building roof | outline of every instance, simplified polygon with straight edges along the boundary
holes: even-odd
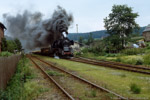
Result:
[[[0,26],[2,29],[6,29],[6,28],[0,21]]]
[[[150,32],[150,23],[145,29],[143,32]]]

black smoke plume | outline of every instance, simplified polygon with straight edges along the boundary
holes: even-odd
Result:
[[[10,36],[14,38],[18,38],[22,43],[24,48],[27,49],[31,50],[37,48],[42,47],[46,47],[53,43],[56,40],[62,37],[63,36],[62,32],[64,32],[68,33],[68,29],[70,25],[71,25],[73,21],[73,17],[72,14],[68,14],[65,9],[61,8],[63,7],[58,6],[56,10],[54,12],[51,18],[50,19],[42,20],[42,13],[38,12],[32,13],[26,10],[23,14],[18,14],[15,16],[10,15],[8,14],[4,14],[3,16],[5,20],[5,23],[7,27],[7,32]]]

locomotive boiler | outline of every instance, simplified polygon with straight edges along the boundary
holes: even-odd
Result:
[[[59,39],[57,40],[53,42],[53,43],[50,47],[46,48],[42,48],[41,50],[41,54],[43,55],[54,56],[58,56],[64,58],[68,58],[73,57],[73,50],[71,46],[72,45],[74,45],[74,41],[73,40],[69,40],[67,37],[63,37],[65,38]]]

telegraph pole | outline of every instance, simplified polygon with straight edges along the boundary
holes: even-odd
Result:
[[[78,24],[76,24],[76,30],[78,34]],[[76,36],[77,38],[78,41],[78,35]]]
[[[76,24],[76,30],[78,34],[78,24]]]

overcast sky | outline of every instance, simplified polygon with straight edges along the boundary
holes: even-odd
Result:
[[[5,13],[8,13],[14,15],[19,12],[20,13],[27,9],[28,10],[29,10],[32,12],[39,11],[42,13],[43,13],[44,18],[50,18],[54,10],[55,8],[56,10],[57,5],[59,5],[66,9],[66,11],[73,14],[74,18],[74,22],[72,26],[70,27],[69,32],[74,33],[76,32],[76,24],[78,24],[78,31],[81,32],[87,32],[100,30],[104,30],[104,26],[103,19],[108,16],[108,15],[111,11],[113,5],[116,4],[116,5],[121,4],[126,4],[130,7],[133,7],[133,12],[138,12],[139,16],[140,15],[136,20],[137,23],[141,26],[148,26],[146,25],[150,24],[150,0],[0,0],[1,4],[0,5],[0,22],[4,22],[2,15]]]

